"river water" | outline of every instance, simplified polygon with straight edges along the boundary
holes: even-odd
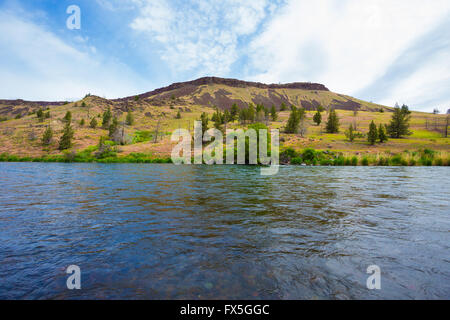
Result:
[[[450,299],[450,199],[449,168],[441,167],[282,167],[276,176],[261,176],[259,168],[246,166],[186,166],[138,164],[86,164],[0,163],[0,299],[342,299]],[[78,265],[81,270],[81,290],[67,290],[68,265]],[[381,290],[369,290],[366,285],[367,268],[373,264],[380,268]]]

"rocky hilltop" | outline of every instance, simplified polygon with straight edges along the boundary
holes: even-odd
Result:
[[[319,106],[344,110],[354,110],[377,111],[381,109],[389,110],[389,108],[332,92],[326,86],[317,83],[303,82],[298,82],[283,84],[268,84],[216,77],[204,77],[191,81],[175,83],[168,86],[141,94],[117,99],[103,99],[105,103],[114,108],[125,111],[132,105],[139,104],[144,104],[157,106],[178,105],[190,106],[217,107],[221,109],[229,109],[234,103],[241,107],[247,106],[249,103],[262,104],[268,107],[274,106],[279,109],[283,104],[287,106],[294,105],[303,107],[308,110],[314,110]],[[9,117],[31,113],[41,108],[45,108],[67,104],[67,102],[28,101],[17,99],[19,100],[0,100],[0,116]]]

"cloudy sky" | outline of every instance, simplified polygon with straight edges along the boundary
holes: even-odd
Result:
[[[110,98],[126,96],[147,91],[176,82],[190,80],[204,76],[217,76],[272,83],[307,81],[323,83],[333,91],[392,106],[396,102],[408,104],[414,110],[431,111],[434,107],[446,112],[450,105],[450,0],[444,0],[251,0],[24,0],[0,0],[0,99],[73,100],[90,93]],[[66,26],[68,5],[78,5],[81,10],[81,30],[69,30]]]

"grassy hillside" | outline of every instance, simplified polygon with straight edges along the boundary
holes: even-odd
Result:
[[[357,139],[353,142],[348,141],[344,133],[350,124],[356,124],[360,132],[368,132],[369,123],[373,120],[378,124],[387,124],[392,116],[391,108],[362,101],[325,90],[309,90],[293,88],[268,88],[229,86],[222,84],[213,83],[195,86],[191,85],[135,97],[116,100],[109,100],[94,96],[88,96],[79,101],[63,104],[44,106],[45,112],[50,112],[50,118],[41,122],[33,112],[46,104],[37,105],[24,102],[17,102],[12,106],[4,101],[0,101],[0,117],[8,120],[0,122],[0,154],[4,153],[34,157],[61,154],[58,148],[58,143],[64,124],[62,119],[67,111],[71,111],[73,119],[72,123],[75,130],[74,144],[72,150],[81,151],[98,144],[100,137],[108,135],[108,131],[98,127],[94,129],[89,127],[89,123],[94,116],[100,127],[102,113],[110,107],[131,142],[126,145],[116,147],[120,156],[132,153],[145,153],[157,157],[169,156],[173,145],[170,141],[170,133],[177,128],[193,129],[193,121],[199,119],[202,112],[213,114],[215,104],[227,109],[234,103],[245,105],[250,102],[261,103],[270,108],[273,103],[278,110],[281,104],[302,106],[307,109],[306,133],[303,137],[296,135],[281,134],[281,145],[299,150],[310,147],[319,150],[331,150],[349,155],[380,154],[394,154],[402,152],[429,149],[440,151],[445,157],[450,150],[450,140],[435,130],[435,123],[442,124],[446,116],[415,112],[411,113],[411,125],[412,135],[402,139],[390,139],[386,143],[370,146],[364,138]],[[335,108],[340,119],[340,134],[326,134],[324,128],[327,112],[322,113],[323,123],[317,127],[312,120],[317,104],[327,108]],[[283,130],[289,116],[289,111],[280,112],[277,121],[266,123],[269,127]],[[41,139],[47,126],[51,126],[54,132],[54,139],[50,146],[42,146]],[[133,112],[135,122],[130,127],[124,124],[128,109]],[[154,131],[159,126],[160,137],[154,142]],[[230,127],[241,127],[237,121]],[[179,110],[182,119],[175,119]],[[83,118],[86,125],[79,125]]]

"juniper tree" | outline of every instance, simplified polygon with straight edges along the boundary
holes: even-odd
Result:
[[[378,137],[377,127],[373,120],[372,120],[371,124],[370,122],[368,137],[368,142],[372,145],[374,145],[375,144]]]
[[[353,142],[355,138],[354,128],[352,124],[350,124],[348,129],[345,133],[346,137],[348,138],[350,142]]]
[[[251,102],[248,107],[247,114],[247,120],[251,121],[249,122],[254,122],[255,118],[255,111],[256,113],[254,105]]]
[[[327,123],[326,124],[326,132],[329,133],[338,133],[339,131],[339,119],[334,109],[330,109]]]
[[[294,106],[292,106],[290,115],[285,129],[285,132],[289,134],[294,134],[298,133],[299,129],[300,122],[304,116],[304,109],[298,109]]]
[[[44,132],[42,139],[42,144],[46,146],[51,144],[51,143],[53,136],[53,132],[50,126],[48,126]]]
[[[275,105],[272,105],[271,109],[271,113],[272,121],[277,121],[278,117],[277,112]]]
[[[230,111],[227,109],[226,109],[223,114],[223,121],[224,123],[228,123],[228,122],[232,121],[232,117]]]
[[[109,129],[109,136],[112,137],[116,131],[118,127],[118,121],[116,117],[114,117],[112,122],[108,129]]]
[[[318,127],[321,124],[322,120],[321,112],[318,109],[317,112],[314,114],[313,119],[313,120],[317,125]]]
[[[134,117],[131,111],[128,111],[126,118],[126,124],[130,126],[134,124]]]
[[[236,103],[232,105],[230,113],[231,113],[231,117],[230,121],[232,121],[236,120],[239,114],[239,109]]]
[[[42,122],[44,118],[44,114],[42,109],[41,108],[36,112],[37,118],[38,118],[40,122]]]
[[[96,128],[98,123],[97,122],[96,118],[94,116],[90,122],[90,127],[94,129]]]
[[[388,140],[387,137],[386,133],[385,126],[384,127],[381,123],[379,126],[378,132],[378,136],[380,143],[383,143],[387,141]]]
[[[410,113],[411,113],[406,105],[403,105],[401,109],[397,104],[396,104],[392,118],[387,128],[387,133],[393,138],[399,138],[405,135],[410,135],[409,127]]]
[[[103,113],[102,126],[103,129],[108,129],[111,123],[112,116],[110,107],[108,107],[108,109]]]
[[[71,125],[71,122],[67,121],[63,131],[63,134],[59,142],[59,150],[64,150],[69,149],[72,145],[72,140],[74,135],[74,131]]]
[[[201,115],[201,118],[200,118],[202,126],[202,134],[203,136],[208,129],[208,123],[209,121],[207,113],[203,112]]]
[[[72,119],[72,115],[70,111],[67,111],[63,119],[63,121],[70,124]]]

